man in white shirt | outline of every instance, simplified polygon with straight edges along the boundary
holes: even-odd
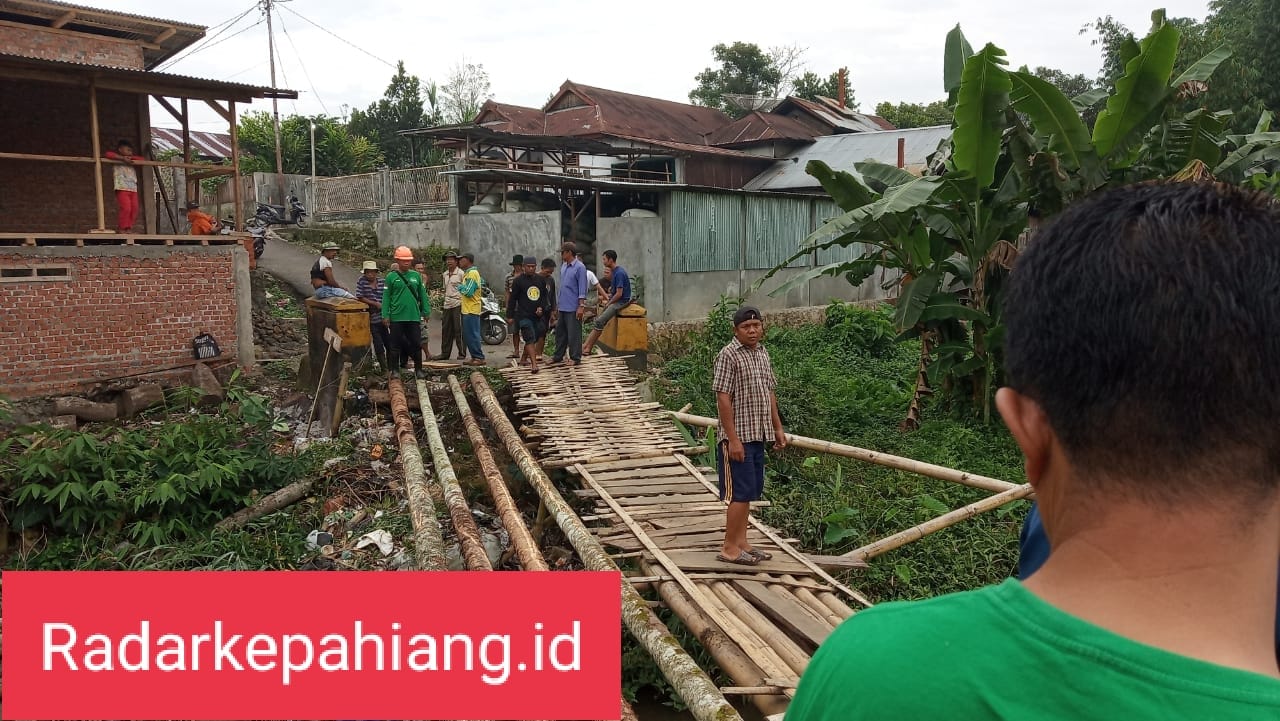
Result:
[[[442,274],[442,282],[444,289],[444,304],[441,331],[442,335],[441,354],[435,357],[436,360],[449,360],[451,347],[456,346],[458,359],[465,359],[466,355],[462,331],[461,306],[462,300],[459,288],[465,274],[458,266],[458,255],[451,251],[445,254],[446,269]]]

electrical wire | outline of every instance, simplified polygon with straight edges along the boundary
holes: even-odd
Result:
[[[278,61],[277,66],[284,82],[283,87],[290,87],[283,61],[283,57],[280,52],[277,44],[273,35],[269,40],[275,55]],[[291,99],[290,101],[294,115],[298,115],[297,110],[296,99]]]
[[[397,66],[383,59],[360,47],[309,19],[288,7],[283,8],[306,22],[330,35],[353,48],[387,66],[395,69]]]
[[[328,115],[327,109],[320,95],[316,89],[303,60],[301,55],[291,37],[284,23],[282,15],[279,17],[281,28],[287,39],[293,49],[308,83],[315,97],[320,104],[326,116]]]
[[[156,70],[161,70],[168,67],[198,51],[224,33],[258,7],[256,3],[242,12],[208,30],[218,29],[217,32],[205,37],[193,47],[188,49],[186,53],[166,61],[159,66]]]
[[[265,22],[265,18],[259,20],[255,23],[246,27],[211,44],[203,45],[196,49],[177,59],[171,64],[164,67],[165,70],[171,68],[173,64],[189,58],[198,53],[218,45],[260,25]]]

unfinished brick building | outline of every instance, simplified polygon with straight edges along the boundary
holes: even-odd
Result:
[[[177,211],[156,200],[157,167],[183,167],[189,184],[214,175],[239,175],[238,152],[229,167],[196,163],[188,141],[182,158],[167,163],[148,155],[151,99],[181,123],[184,138],[189,137],[189,104],[207,104],[228,122],[234,145],[237,106],[263,97],[297,97],[294,92],[153,72],[153,68],[204,36],[205,27],[43,0],[0,0],[0,395],[12,398],[82,391],[88,384],[121,376],[180,368],[194,362],[192,339],[205,332],[215,337],[221,349],[221,362],[254,363],[248,271],[251,263],[241,236],[157,234],[157,216]],[[136,162],[140,208],[135,230],[117,232],[112,162],[103,155],[124,138],[147,160]],[[235,218],[245,217],[237,197]]]

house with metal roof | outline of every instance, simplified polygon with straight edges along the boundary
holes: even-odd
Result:
[[[834,169],[857,174],[855,164],[869,160],[897,166],[917,174],[922,172],[929,156],[937,150],[940,144],[951,136],[951,126],[933,126],[929,127],[822,136],[790,156],[779,160],[744,186],[746,190],[765,192],[822,192],[821,184],[805,171],[810,160],[820,160]]]

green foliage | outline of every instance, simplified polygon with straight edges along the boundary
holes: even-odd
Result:
[[[350,135],[368,138],[381,152],[387,165],[393,169],[435,164],[436,157],[417,158],[409,138],[398,135],[400,131],[440,125],[442,114],[437,104],[438,90],[433,82],[424,90],[418,76],[408,74],[402,61],[398,61],[396,72],[381,99],[369,105],[366,110],[353,109],[348,125]]]
[[[454,66],[447,81],[439,90],[441,98],[441,115],[444,122],[457,124],[474,122],[484,103],[492,97],[489,75],[482,64],[463,62]]]
[[[794,79],[791,95],[808,100],[815,100],[820,96],[835,99],[839,98],[839,71],[835,72],[824,78],[810,71],[806,71]],[[854,110],[858,110],[858,105],[854,98],[853,88],[846,87],[846,93],[845,106]]]
[[[139,547],[152,547],[189,539],[250,501],[252,494],[271,492],[310,469],[308,457],[274,451],[273,414],[265,398],[234,382],[228,385],[226,401],[213,412],[190,412],[157,426],[130,427],[98,426],[78,431],[40,426],[23,427],[0,443],[0,477],[10,480],[2,489],[10,524],[19,529],[44,527],[61,534],[80,535],[99,533],[122,536]],[[169,402],[174,408],[186,408],[198,393],[187,389],[172,393]]]
[[[383,155],[376,145],[366,137],[354,134],[336,118],[320,115],[311,117],[293,115],[281,119],[281,147],[283,171],[287,174],[311,175],[311,123],[315,123],[315,146],[316,174],[322,176],[339,176],[373,171],[384,162]],[[241,173],[262,172],[275,172],[275,142],[272,115],[264,111],[254,111],[241,115],[238,130],[238,137],[242,152]]]
[[[902,129],[943,125],[950,125],[952,121],[952,112],[945,100],[939,100],[926,104],[901,102],[895,105],[887,101],[877,104],[875,108],[875,114],[893,124],[897,128]]]
[[[716,108],[736,117],[746,114],[742,108],[731,103],[725,96],[733,95],[774,97],[785,80],[783,71],[771,56],[754,43],[735,42],[730,45],[719,43],[712,48],[712,54],[719,67],[707,67],[695,77],[697,85],[689,94],[690,101],[696,104]]]
[[[766,341],[778,382],[779,408],[787,431],[926,461],[1016,482],[1024,480],[1019,450],[1002,426],[980,426],[968,420],[949,418],[936,406],[936,417],[912,432],[900,432],[896,427],[911,398],[919,351],[919,341],[898,342],[889,309],[867,310],[839,303],[829,306],[824,324],[795,327],[766,326]],[[773,505],[763,511],[763,520],[800,539],[803,547],[831,554],[842,553],[984,497],[981,491],[848,459],[790,450],[768,456],[766,495]],[[1027,506],[1019,503],[963,523],[873,560],[869,570],[859,572],[852,583],[878,601],[924,598],[1001,581],[1016,565],[1018,531]],[[667,361],[654,385],[661,401],[672,409],[691,403],[693,413],[715,417],[715,400],[710,388],[713,359],[731,336],[730,319],[737,302],[725,300],[710,312],[705,328],[688,339],[686,355]]]

